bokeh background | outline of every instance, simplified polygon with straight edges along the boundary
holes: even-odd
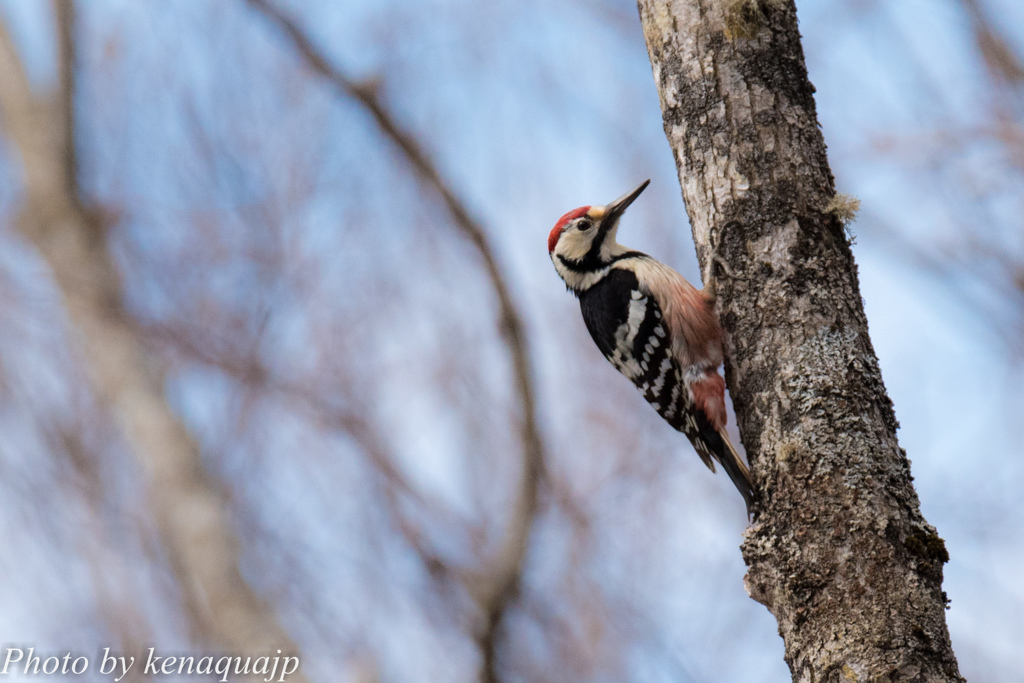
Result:
[[[653,184],[625,218],[619,238],[700,280],[635,5],[628,0],[81,1],[0,1],[0,101],[4,101],[0,172],[0,641],[51,653],[237,651],[297,647],[309,681],[475,681],[487,667],[502,681],[784,681],[789,677],[774,619],[742,589],[743,506],[725,476],[714,476],[598,353],[544,252],[547,230],[570,207],[608,201],[650,176]],[[1019,454],[1024,431],[1024,5],[1014,0],[797,0],[805,51],[837,186],[863,202],[852,232],[872,337],[899,420],[924,514],[947,541],[948,623],[963,674],[971,681],[1019,681],[1024,665],[1024,471]],[[60,131],[50,167],[64,181],[47,185],[27,161],[39,130]],[[113,290],[100,304],[74,306],[76,269],[94,269]],[[103,366],[106,344],[90,340],[89,315],[120,331],[130,354]],[[140,435],[163,414],[184,430]],[[25,125],[12,124],[17,97],[32,98]],[[89,247],[60,261],[60,244],[80,239]],[[55,205],[66,211],[39,230],[39,215]],[[146,444],[170,454],[158,467]],[[109,680],[93,670],[78,680]]]

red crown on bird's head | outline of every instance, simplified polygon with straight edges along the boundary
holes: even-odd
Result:
[[[569,222],[573,220],[581,217],[587,214],[591,207],[589,206],[583,206],[568,212],[559,218],[554,227],[549,234],[548,243],[549,253],[553,252],[561,233]]]

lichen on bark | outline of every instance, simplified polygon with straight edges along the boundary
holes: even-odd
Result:
[[[675,155],[681,185],[705,282],[715,281],[718,309],[726,334],[726,376],[758,492],[754,521],[743,539],[747,592],[776,615],[794,681],[961,681],[945,622],[946,595],[941,591],[942,565],[949,558],[940,537],[921,515],[908,460],[896,437],[897,423],[868,333],[854,260],[836,203],[836,193],[804,60],[793,0],[639,0],[638,4],[663,113],[665,131]]]

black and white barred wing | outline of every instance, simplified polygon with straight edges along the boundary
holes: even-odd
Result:
[[[612,268],[606,277],[580,296],[582,313],[586,325],[602,354],[624,375],[636,385],[644,397],[671,426],[687,436],[706,465],[714,471],[711,455],[720,444],[707,442],[708,438],[721,440],[705,416],[694,408],[691,395],[684,382],[683,371],[673,354],[662,310],[652,294],[642,289],[632,271]]]

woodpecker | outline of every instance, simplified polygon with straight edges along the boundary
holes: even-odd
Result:
[[[567,288],[579,299],[585,325],[604,357],[637,386],[645,399],[674,428],[687,436],[703,462],[714,472],[714,459],[719,462],[743,497],[749,515],[754,492],[748,468],[733,447],[726,432],[725,385],[718,369],[722,362],[723,333],[713,309],[713,297],[695,287],[674,270],[643,253],[623,247],[615,240],[619,221],[626,209],[648,186],[649,180],[606,206],[582,206],[561,216],[548,237],[549,256]]]

